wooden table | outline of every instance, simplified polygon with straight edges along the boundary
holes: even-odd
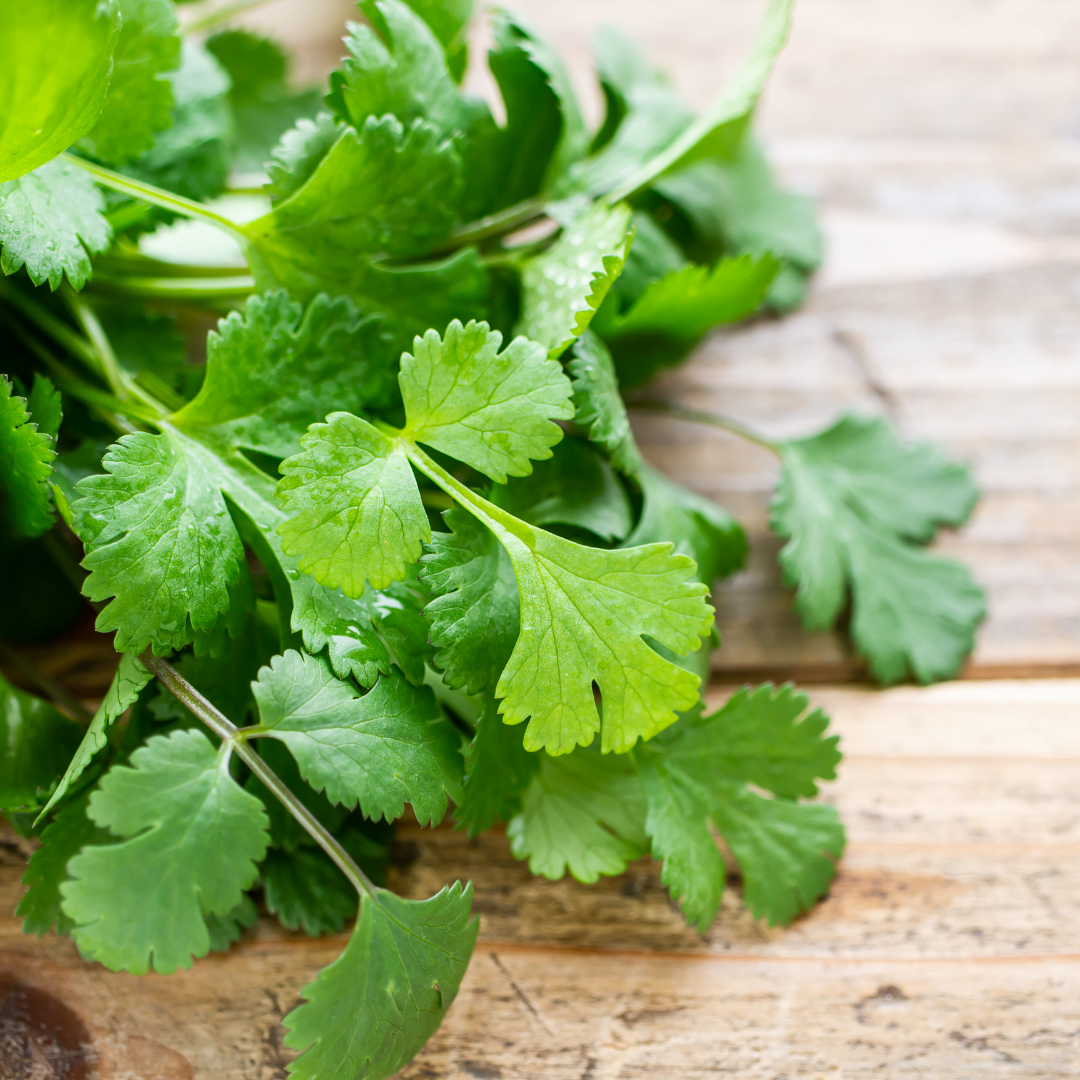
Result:
[[[811,433],[847,407],[890,415],[906,437],[935,439],[972,465],[985,496],[970,526],[940,545],[969,563],[990,594],[990,614],[965,680],[928,689],[871,690],[839,638],[803,635],[792,618],[765,523],[774,467],[761,453],[720,433],[651,417],[637,428],[649,457],[672,475],[725,503],[748,524],[754,551],[748,570],[720,588],[717,603],[726,646],[717,654],[715,699],[740,680],[798,676],[833,717],[847,756],[839,780],[824,792],[846,820],[850,843],[830,897],[790,929],[768,929],[747,918],[734,881],[717,924],[703,939],[686,930],[648,860],[594,887],[532,879],[497,832],[472,843],[452,831],[405,828],[394,888],[417,897],[458,876],[473,878],[483,928],[473,964],[447,1021],[404,1077],[600,1080],[734,1076],[748,1080],[890,1078],[1075,1077],[1080,1071],[1080,70],[1080,5],[1048,0],[800,0],[795,35],[761,110],[763,132],[785,177],[820,198],[831,257],[806,309],[782,322],[764,321],[711,338],[686,368],[661,380],[664,392],[685,403],[735,414],[775,436]],[[81,962],[66,940],[23,938],[14,918],[0,919],[0,970],[47,990],[76,1010],[95,1041],[101,1078],[263,1080],[286,1076],[278,1022],[305,981],[343,948],[343,937],[311,941],[264,922],[236,949],[170,978],[121,976]],[[593,114],[599,99],[585,78],[583,40],[599,21],[616,22],[641,39],[699,106],[748,41],[760,5],[739,0],[529,0],[523,7],[566,51]],[[332,61],[337,46],[310,44],[318,20],[293,0],[280,0],[250,18],[284,21],[301,7],[311,69]],[[14,908],[23,856],[14,842],[0,849],[0,912]],[[51,667],[88,695],[99,678],[93,653]]]

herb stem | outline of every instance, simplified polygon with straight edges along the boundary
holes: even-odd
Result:
[[[104,375],[100,368],[99,358],[90,344],[66,323],[37,302],[24,294],[21,290],[0,279],[0,297],[47,334],[67,352],[87,364],[98,374]]]
[[[533,197],[500,211],[462,226],[451,234],[448,248],[440,250],[447,250],[513,232],[544,217],[542,199]]]
[[[166,661],[154,655],[150,648],[138,658],[175,697],[224,742],[229,743],[233,751],[278,799],[345,875],[359,892],[375,898],[375,886],[339,842],[284,783],[246,741],[246,735],[205,698]]]
[[[228,276],[202,277],[124,275],[114,276],[100,273],[94,280],[94,291],[111,292],[134,297],[182,300],[227,300],[245,298],[256,290],[254,276],[243,274],[233,274]]]
[[[677,403],[662,400],[632,399],[626,402],[628,409],[659,413],[679,419],[711,426],[733,433],[766,449],[778,456],[780,452],[778,444],[760,434],[735,419],[719,414],[684,406]]]
[[[64,160],[85,170],[99,183],[130,197],[142,200],[187,218],[207,223],[227,233],[234,238],[241,241],[246,239],[235,223],[198,202],[102,167],[70,153],[64,153]]]
[[[0,657],[38,687],[43,692],[64,712],[80,723],[87,725],[92,721],[93,715],[71,692],[41,671],[29,660],[0,641]]]

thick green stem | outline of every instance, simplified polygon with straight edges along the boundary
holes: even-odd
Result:
[[[184,217],[210,224],[240,241],[244,241],[245,237],[236,224],[202,204],[146,183],[138,181],[97,165],[70,153],[64,153],[64,160],[85,170],[99,183],[130,197],[143,200]]]
[[[198,300],[223,301],[245,298],[255,291],[255,279],[250,275],[236,275],[216,277],[187,277],[173,276],[151,277],[133,275],[115,276],[100,273],[93,282],[94,292],[98,291],[135,297],[193,301]]]
[[[687,407],[671,402],[660,400],[630,400],[626,403],[629,409],[659,413],[679,419],[715,427],[735,434],[764,448],[779,456],[780,452],[779,445],[738,421],[723,415]]]
[[[155,656],[150,648],[138,658],[174,696],[225,743],[230,744],[233,751],[275,796],[326,853],[361,894],[366,893],[374,899],[375,886],[339,842],[283,782],[247,742],[246,735],[205,698],[166,661]]]
[[[506,235],[535,222],[544,217],[542,199],[530,198],[511,207],[462,226],[451,234],[450,243],[444,250],[448,250],[500,236]]]

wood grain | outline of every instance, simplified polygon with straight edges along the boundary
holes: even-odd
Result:
[[[410,1077],[635,1077],[649,1071],[692,1077],[728,1073],[753,1077],[972,1076],[1064,1077],[1075,1074],[1080,1046],[1080,680],[955,683],[925,690],[830,687],[815,693],[815,702],[830,710],[848,753],[840,778],[823,792],[843,813],[851,841],[828,899],[789,928],[770,928],[747,917],[733,878],[717,923],[703,938],[688,929],[661,886],[658,866],[645,859],[593,887],[536,879],[511,854],[501,831],[472,841],[448,828],[401,827],[398,839],[415,857],[390,882],[403,895],[426,896],[457,876],[473,879],[482,937],[458,1001],[434,1041],[403,1075]],[[0,919],[0,972],[44,989],[76,1010],[93,1037],[100,1078],[139,1076],[159,1059],[158,1076],[218,1080],[279,1077],[287,1060],[277,1019],[296,1003],[299,988],[343,949],[344,936],[309,941],[264,919],[229,955],[209,957],[173,977],[132,977],[83,963],[67,940],[26,938],[11,917]],[[10,912],[18,898],[21,857],[10,846],[0,871],[0,911]]]

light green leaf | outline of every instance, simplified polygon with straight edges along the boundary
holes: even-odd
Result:
[[[473,0],[407,0],[408,4],[427,24],[445,49],[448,69],[455,81],[460,83],[464,75],[468,54],[466,31],[473,12]]]
[[[568,188],[602,196],[624,181],[655,155],[666,149],[693,120],[693,113],[681,100],[665,77],[652,70],[648,60],[636,45],[613,28],[604,26],[599,30],[595,42],[598,74],[608,102],[609,118],[617,116],[618,122],[612,131],[603,131],[605,138],[599,150],[571,168]]]
[[[571,387],[557,362],[546,359],[543,347],[518,336],[499,354],[503,336],[485,323],[470,322],[466,327],[454,319],[442,338],[433,329],[413,343],[414,354],[403,354],[399,379],[408,421],[403,435],[457,458],[502,484],[508,476],[527,476],[532,470],[530,459],[547,459],[563,432],[552,420],[572,418]]]
[[[460,790],[461,762],[458,739],[448,721],[441,719],[431,689],[411,687],[396,671],[382,677],[372,690],[361,697],[347,684],[336,679],[321,660],[290,650],[262,670],[253,688],[259,707],[261,730],[289,746],[304,779],[317,791],[324,791],[330,802],[352,808],[358,804],[367,818],[394,820],[402,815],[405,803],[410,801],[421,824],[437,824],[445,814],[448,794]]]
[[[672,143],[645,163],[620,185],[612,195],[612,201],[628,197],[663,175],[705,158],[731,158],[738,149],[745,134],[755,105],[776,58],[786,41],[791,23],[794,0],[770,0],[769,4],[750,53],[734,77],[701,115],[682,131]]]
[[[305,1052],[290,1066],[293,1080],[384,1080],[405,1065],[436,1030],[455,997],[474,948],[479,924],[469,918],[473,888],[457,883],[425,901],[407,900],[381,889],[361,896],[359,917],[346,952],[300,992],[305,1002],[285,1017],[287,1047]]]
[[[19,902],[14,914],[23,918],[23,933],[43,936],[55,926],[59,934],[68,933],[73,924],[61,911],[60,886],[67,878],[67,864],[85,845],[110,843],[111,838],[107,831],[94,824],[86,815],[86,807],[91,792],[86,791],[61,809],[54,819],[41,833],[41,845],[30,857],[22,882],[28,889]]]
[[[951,463],[930,444],[900,445],[883,419],[861,419],[848,415],[817,436],[780,444],[783,469],[772,506],[771,527],[788,542],[779,555],[787,584],[798,586],[795,605],[808,629],[827,630],[838,618],[850,589],[853,611],[851,634],[876,677],[889,684],[912,674],[920,683],[953,676],[973,646],[974,630],[985,614],[985,596],[961,564],[929,554],[916,545],[931,540],[937,525],[959,526],[969,516],[978,494],[965,467]]]
[[[281,457],[297,452],[300,438],[312,421],[345,407],[359,411],[363,406],[385,404],[393,389],[393,374],[377,317],[361,317],[350,300],[319,295],[305,308],[281,292],[249,298],[243,313],[231,312],[207,338],[206,375],[198,395],[170,419],[184,430],[224,428],[219,434],[234,445],[250,447]]]
[[[356,912],[357,899],[355,890],[337,867],[319,850],[301,848],[291,853],[271,851],[260,868],[260,877],[267,909],[288,930],[302,929],[309,936],[319,936],[326,933],[339,933]]]
[[[85,478],[77,486],[78,500],[72,507],[75,526],[88,551],[83,565],[91,572],[84,583],[84,593],[95,602],[116,598],[100,612],[96,625],[100,632],[117,631],[116,649],[138,653],[151,644],[160,655],[183,647],[190,639],[190,631],[208,631],[230,607],[229,589],[240,582],[243,551],[220,490],[226,478],[219,458],[197,442],[172,428],[160,436],[139,432],[125,436],[110,448],[102,462],[108,473]]]
[[[432,534],[404,448],[364,420],[346,413],[332,413],[325,424],[315,424],[301,441],[302,452],[279,466],[284,477],[278,485],[278,497],[290,519],[278,528],[285,553],[299,557],[300,569],[331,590],[340,587],[347,596],[361,596],[367,580],[377,590],[405,577],[407,564],[415,562]]]
[[[484,700],[483,711],[476,724],[476,733],[467,752],[465,776],[461,799],[455,807],[454,816],[456,827],[466,829],[471,839],[488,830],[498,821],[508,821],[521,809],[522,795],[544,756],[524,750],[520,731],[503,723],[498,713],[498,701],[489,695]]]
[[[320,112],[314,119],[300,118],[292,128],[285,132],[271,152],[266,168],[268,179],[265,191],[275,205],[285,201],[304,186],[341,136],[343,128],[329,112]]]
[[[78,745],[81,727],[61,714],[46,701],[17,689],[0,676],[0,811],[32,811],[49,797],[61,774],[67,761]]]
[[[842,756],[838,748],[839,736],[823,737],[830,720],[819,708],[807,714],[809,698],[789,684],[778,688],[765,684],[752,690],[747,686],[732,696],[721,709],[698,722],[701,730],[710,732],[708,736],[698,734],[698,729],[686,732],[684,745],[692,748],[717,772],[745,781],[784,798],[811,797],[818,794],[816,779],[835,780],[835,768]]]
[[[610,207],[598,202],[565,229],[557,241],[543,253],[527,261],[522,270],[522,312],[517,331],[547,347],[550,357],[556,358],[586,329],[622,267],[632,239],[630,209],[624,205]]]
[[[422,254],[447,235],[457,222],[456,207],[461,180],[461,162],[456,150],[433,125],[418,119],[405,128],[395,116],[369,117],[358,130],[346,126],[304,184],[267,215],[243,227],[244,232],[263,257],[287,261],[318,274],[323,264],[347,266],[359,256],[383,253],[399,257]]]
[[[645,635],[679,654],[695,651],[712,626],[712,609],[704,602],[705,586],[692,579],[696,569],[691,559],[673,554],[668,543],[608,551],[584,547],[542,531],[520,526],[513,532],[501,527],[497,533],[513,561],[521,600],[521,631],[496,690],[505,721],[514,724],[530,719],[523,741],[528,750],[546,749],[551,754],[567,754],[577,745],[588,745],[602,726],[592,687],[598,684],[603,704],[602,750],[623,753],[640,738],[648,739],[675,720],[675,712],[689,709],[697,700],[698,677],[663,658],[642,639]]]
[[[189,730],[152,738],[131,755],[131,766],[113,766],[91,798],[88,813],[93,822],[108,829],[124,841],[107,847],[88,846],[67,865],[72,879],[61,885],[63,912],[77,924],[73,934],[82,954],[115,969],[144,975],[150,967],[162,974],[191,966],[193,957],[206,955],[211,943],[204,916],[229,914],[240,902],[243,891],[253,884],[267,845],[267,819],[259,800],[243,791],[229,775],[227,754],[215,750],[201,731]]]
[[[534,525],[558,524],[588,531],[609,543],[625,539],[633,525],[630,502],[625,489],[607,460],[586,442],[573,437],[567,437],[555,446],[552,458],[535,464],[532,477],[511,480],[504,486],[496,486],[491,493],[491,500],[516,517]]]
[[[568,871],[581,882],[593,883],[602,875],[622,874],[628,863],[646,852],[644,792],[631,759],[621,756],[606,756],[582,751],[556,758],[540,754],[540,769],[524,793],[521,812],[510,821],[507,830],[513,854],[519,859],[528,858],[531,873],[559,880]]]
[[[143,688],[151,679],[151,674],[134,655],[125,652],[121,657],[117,672],[52,797],[38,816],[39,821],[65,794],[69,788],[81,775],[96,754],[106,745],[108,729],[135,701]]]
[[[52,438],[38,428],[27,408],[27,400],[13,393],[13,385],[6,376],[0,375],[0,493],[3,497],[2,508],[4,514],[11,522],[16,532],[25,536],[36,536],[50,529],[54,523],[49,485],[55,453]]]
[[[632,432],[610,352],[600,339],[591,331],[586,331],[574,344],[569,370],[574,379],[575,421],[587,431],[590,439],[607,449],[616,468],[631,476],[638,473],[643,463]]]
[[[122,23],[113,54],[113,72],[100,116],[81,144],[92,156],[111,164],[120,164],[131,160],[152,147],[155,133],[169,126],[172,118],[173,92],[166,74],[179,67],[181,50],[175,8],[171,0],[119,0]]]
[[[114,0],[36,0],[26,4],[7,3],[4,12],[5,71],[0,86],[0,183],[14,180],[47,163],[83,136],[97,121],[112,72],[112,55],[120,30],[119,10]]]
[[[112,238],[111,227],[102,214],[105,200],[87,173],[76,165],[58,159],[20,178],[0,185],[0,269],[9,276],[25,266],[27,274],[36,286],[48,281],[54,291],[65,275],[75,288],[81,289],[91,275],[90,256],[105,251]]]
[[[35,372],[31,391],[26,400],[27,409],[37,427],[38,432],[47,436],[55,442],[63,416],[61,396],[49,379],[39,373]]]
[[[430,624],[430,639],[437,649],[434,660],[448,685],[472,694],[493,690],[519,636],[519,613],[518,588],[510,558],[486,526],[456,506],[444,516],[450,533],[432,532],[429,552],[421,557],[421,578],[430,586],[433,598],[423,613]]]

